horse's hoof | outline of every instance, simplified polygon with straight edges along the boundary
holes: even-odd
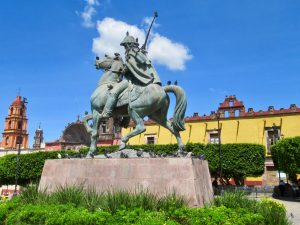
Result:
[[[183,150],[178,150],[176,156],[179,157],[187,157],[188,154],[189,153]]]
[[[129,158],[128,154],[125,153],[121,151],[120,156],[120,158]]]
[[[88,159],[94,158],[94,154],[92,153],[88,153],[86,156],[87,160]]]

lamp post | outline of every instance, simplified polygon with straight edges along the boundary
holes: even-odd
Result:
[[[28,103],[26,98],[23,97],[23,99],[21,103],[21,123],[19,136],[17,137],[18,147],[18,151],[16,159],[16,163],[15,178],[15,185],[14,194],[12,195],[16,196],[17,194],[17,190],[19,174],[20,159],[21,145],[23,141],[22,135],[23,127],[23,117],[26,104]]]
[[[278,136],[278,129],[275,124],[272,126],[273,131],[274,135],[273,133],[273,143],[275,146],[277,139],[276,137]],[[280,158],[277,152],[277,162],[278,170],[278,174],[279,184],[281,179],[279,161]]]
[[[219,157],[219,169],[220,181],[222,181],[222,169],[223,171],[222,164],[222,155],[221,140],[221,135],[220,120],[220,113],[221,112],[217,111],[216,116],[217,120],[218,132],[218,141]]]

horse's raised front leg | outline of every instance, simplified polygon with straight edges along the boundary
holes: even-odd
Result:
[[[97,148],[97,143],[99,135],[99,129],[101,117],[100,118],[100,113],[94,109],[93,110],[92,114],[93,118],[93,126],[91,134],[91,142],[89,151],[87,155],[87,157],[93,157],[95,155]]]
[[[144,123],[143,118],[141,118],[137,112],[131,109],[130,111],[129,109],[129,114],[132,120],[135,122],[136,126],[132,131],[123,137],[122,136],[120,147],[119,145],[119,150],[125,149],[127,143],[129,139],[141,133],[142,133],[146,130],[144,126]]]

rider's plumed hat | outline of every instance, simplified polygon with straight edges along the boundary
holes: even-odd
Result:
[[[133,43],[131,44],[139,45],[139,44],[135,38],[133,36],[129,35],[129,32],[127,32],[125,37],[121,43],[119,44],[122,46],[123,46],[128,43],[128,44]]]

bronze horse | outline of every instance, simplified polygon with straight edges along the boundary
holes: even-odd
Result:
[[[146,116],[160,125],[166,128],[176,137],[179,148],[178,150],[178,154],[184,154],[184,145],[181,139],[179,132],[185,130],[184,123],[184,117],[187,105],[186,95],[184,91],[181,87],[173,85],[168,85],[163,87],[157,84],[150,84],[146,86],[136,86],[129,78],[128,87],[120,96],[118,103],[113,112],[113,117],[124,116],[130,117],[136,125],[134,129],[122,138],[119,150],[124,149],[129,139],[145,131],[144,120],[142,119]],[[99,134],[99,128],[101,120],[101,113],[105,105],[108,94],[113,85],[119,82],[120,76],[124,68],[124,64],[122,58],[117,55],[114,57],[106,56],[102,58],[97,58],[95,63],[96,69],[102,69],[105,71],[100,79],[97,87],[91,97],[91,108],[92,114],[86,115],[83,119],[83,121],[87,130],[91,135],[91,143],[88,155],[93,156],[97,148],[97,142]],[[174,114],[172,121],[168,120],[167,117],[170,101],[169,96],[166,94],[170,92],[174,93],[176,97],[176,104]],[[94,120],[91,127],[88,123],[90,119]]]

